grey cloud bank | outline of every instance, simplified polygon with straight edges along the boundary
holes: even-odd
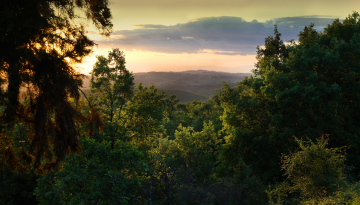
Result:
[[[252,55],[256,53],[256,46],[260,46],[264,44],[264,39],[268,36],[273,35],[274,25],[276,24],[283,40],[286,41],[293,39],[297,40],[299,32],[312,23],[314,24],[316,30],[321,31],[335,19],[325,16],[313,16],[291,17],[272,19],[265,22],[258,22],[257,20],[247,21],[240,17],[221,16],[223,17],[208,17],[196,19],[188,22],[169,26],[163,25],[155,25],[151,24],[137,25],[137,28],[133,30],[122,30],[113,32],[114,39],[97,41],[98,44],[103,45],[115,46],[125,50],[140,50],[165,53],[192,53],[211,52],[216,54],[229,55]]]

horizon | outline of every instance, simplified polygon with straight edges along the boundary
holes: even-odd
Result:
[[[176,71],[149,71],[133,72],[133,74],[140,74],[145,73],[143,74],[150,73],[172,73],[189,72],[199,72],[203,71],[208,72],[217,72],[221,73],[238,74],[254,74],[251,72],[237,72],[235,73],[222,71],[209,70],[199,69],[197,70],[192,70]],[[89,75],[91,74],[87,75],[85,76],[91,76]]]

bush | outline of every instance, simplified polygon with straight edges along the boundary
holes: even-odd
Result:
[[[331,197],[334,196],[345,187],[346,183],[344,172],[344,165],[345,157],[341,148],[326,148],[328,141],[322,137],[315,143],[311,141],[306,142],[296,139],[300,147],[300,150],[289,155],[282,156],[282,169],[285,173],[286,181],[276,187],[276,189],[268,192],[271,204],[276,204],[295,202],[294,198],[301,198],[305,202],[320,203],[321,201],[332,200]]]

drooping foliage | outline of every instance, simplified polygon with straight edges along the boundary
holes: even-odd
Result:
[[[68,100],[69,97],[79,99],[78,89],[82,82],[82,75],[76,71],[74,64],[79,62],[90,53],[94,42],[87,37],[83,19],[91,20],[103,35],[108,35],[112,27],[110,20],[111,16],[107,0],[34,0],[30,1],[20,0],[4,0],[0,9],[0,42],[1,46],[0,53],[0,105],[1,109],[0,122],[0,168],[6,165],[14,170],[25,171],[30,163],[38,171],[58,168],[59,162],[64,161],[67,153],[79,151],[79,130],[76,123],[81,120],[85,119]],[[25,126],[26,138],[24,142],[19,144],[11,133],[15,126]]]

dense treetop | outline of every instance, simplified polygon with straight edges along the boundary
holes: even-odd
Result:
[[[348,146],[348,163],[354,165],[354,175],[360,170],[358,163],[360,159],[358,144],[360,133],[360,121],[358,111],[360,96],[360,64],[358,60],[360,56],[360,19],[358,13],[354,13],[341,22],[337,19],[321,33],[314,30],[312,24],[299,33],[299,41],[286,44],[281,40],[281,35],[275,26],[274,37],[265,38],[265,48],[258,48],[257,64],[254,72],[255,76],[242,81],[236,89],[225,86],[219,95],[219,100],[225,108],[224,124],[230,128],[227,129],[230,146],[240,154],[246,163],[252,163],[255,172],[262,173],[267,169],[268,176],[262,175],[269,180],[274,180],[275,173],[271,173],[279,163],[281,154],[293,149],[296,145],[294,137],[307,137],[314,139],[323,134],[328,134],[330,146],[335,147]]]

